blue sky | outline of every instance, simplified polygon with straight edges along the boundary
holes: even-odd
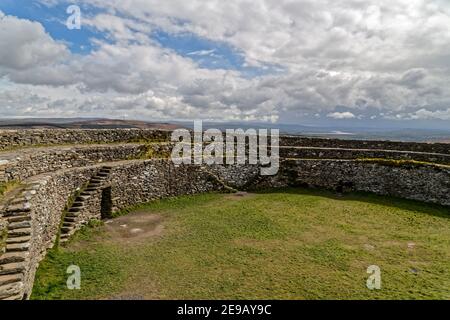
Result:
[[[66,1],[61,1],[54,6],[47,6],[37,1],[29,0],[2,0],[0,3],[0,10],[6,14],[33,21],[38,21],[44,26],[46,31],[56,40],[63,41],[69,44],[70,50],[74,53],[84,54],[89,53],[92,49],[92,44],[90,40],[93,37],[103,38],[101,33],[95,32],[95,30],[87,28],[83,28],[81,33],[76,30],[70,30],[64,26],[68,16],[66,10],[68,5]],[[95,9],[91,7],[85,7],[86,11],[94,13]]]
[[[177,54],[195,61],[201,68],[216,69],[237,70],[245,76],[250,78],[258,76],[282,72],[282,67],[269,64],[263,64],[259,67],[252,67],[245,64],[244,54],[237,49],[225,43],[213,41],[199,37],[191,33],[172,34],[158,28],[149,30],[148,34],[163,47],[174,50]],[[6,14],[41,23],[49,34],[56,40],[66,43],[72,53],[85,55],[96,49],[92,41],[94,39],[108,41],[107,35],[91,27],[84,27],[79,30],[70,30],[64,25],[68,16],[66,9],[73,2],[63,0],[53,5],[46,5],[34,0],[1,0],[0,5],[0,10]],[[106,11],[87,4],[80,4],[82,14],[90,17]]]
[[[247,1],[243,0],[107,0],[0,0],[0,117],[121,116],[153,120],[184,120],[198,118],[221,121],[263,121],[293,123],[333,123],[375,126],[386,121],[408,125],[439,122],[445,126],[450,123],[450,7],[449,1],[433,0],[396,0],[399,5],[393,5],[391,0],[344,1],[276,0]],[[80,5],[82,14],[82,30],[70,30],[66,27],[67,7],[72,4]]]
[[[162,46],[173,50],[182,56],[187,57],[197,62],[201,67],[211,69],[218,69],[237,70],[241,72],[247,77],[253,77],[282,72],[281,66],[266,64],[261,67],[256,67],[246,66],[245,61],[244,54],[233,48],[225,43],[211,41],[197,36],[191,33],[173,34],[168,33],[161,30],[157,30],[152,33],[152,37]]]

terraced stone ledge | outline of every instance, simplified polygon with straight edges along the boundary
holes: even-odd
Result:
[[[11,152],[0,152],[0,182],[15,181],[25,180],[30,177],[49,172],[53,172],[62,169],[88,166],[105,162],[135,159],[170,153],[172,146],[170,143],[160,142],[162,143],[139,143],[113,144],[72,146],[46,147],[28,148]]]

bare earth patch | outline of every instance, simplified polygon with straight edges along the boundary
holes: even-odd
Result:
[[[240,192],[238,192],[225,196],[226,199],[235,200],[239,200],[255,196],[255,194],[246,192],[238,191]]]
[[[109,220],[105,222],[105,229],[113,241],[121,240],[125,242],[133,242],[161,236],[164,230],[163,220],[161,216],[157,214],[150,214],[147,212],[138,211],[128,215]]]

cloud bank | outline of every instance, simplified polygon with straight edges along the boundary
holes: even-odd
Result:
[[[119,1],[79,0],[83,13],[82,28],[100,35],[89,40],[92,48],[86,55],[72,52],[70,32],[63,40],[54,38],[38,19],[34,21],[0,12],[0,116],[91,116],[126,117],[152,120],[173,119],[190,119],[299,122],[314,118],[367,120],[390,119],[410,121],[428,119],[450,120],[450,5],[445,1],[406,0],[388,1],[361,0],[333,1],[329,0],[202,1],[171,1],[141,0]],[[164,32],[170,37],[188,35],[217,44],[217,48],[194,50],[184,54],[163,44],[155,38],[155,32]],[[225,45],[243,59],[242,68],[206,67],[200,61],[206,57],[212,59],[220,54],[218,47]],[[59,1],[40,1],[51,10]],[[245,71],[245,67],[259,71],[250,76]]]

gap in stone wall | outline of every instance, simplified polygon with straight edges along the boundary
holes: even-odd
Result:
[[[112,189],[111,187],[107,187],[102,190],[101,195],[101,218],[104,219],[108,219],[112,217]]]

